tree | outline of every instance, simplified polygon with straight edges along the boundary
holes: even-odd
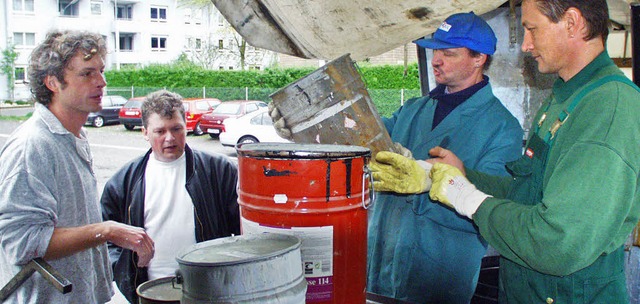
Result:
[[[202,9],[213,6],[213,4],[211,0],[178,0],[178,4],[179,3],[184,6],[196,7],[197,8]]]
[[[189,41],[187,48],[190,52],[190,59],[196,64],[206,69],[216,69],[216,62],[221,56],[220,50],[217,45],[209,41]]]
[[[201,41],[199,46],[195,47],[195,44],[188,46],[191,56],[192,61],[207,69],[214,69],[218,66],[222,66],[221,62],[228,61],[238,62],[241,70],[245,70],[248,65],[261,65],[262,61],[269,52],[265,50],[252,48],[248,46],[246,40],[230,26],[219,28],[215,33],[217,39],[210,36],[205,40]],[[177,0],[180,6],[201,10],[208,13],[209,18],[216,10],[211,0]],[[223,46],[221,49],[218,40],[223,40]]]
[[[2,50],[2,59],[0,62],[0,74],[4,74],[7,76],[8,86],[8,91],[10,99],[14,101],[15,75],[15,62],[19,54],[15,50],[15,44],[9,43],[6,49]]]

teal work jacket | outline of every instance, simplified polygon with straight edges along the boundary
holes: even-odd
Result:
[[[486,252],[487,244],[471,221],[438,203],[430,200],[428,193],[416,195],[405,195],[377,192],[377,198],[369,212],[368,237],[368,291],[401,300],[422,303],[468,303],[474,292],[482,258]],[[448,147],[471,168],[494,175],[507,175],[504,164],[521,156],[523,133],[520,124],[492,93],[491,85],[487,84],[455,109],[432,131],[432,123],[437,101],[428,97],[423,97],[409,100],[389,118],[383,120],[392,139],[412,151],[415,159],[429,159],[428,151],[442,142],[443,138],[449,137]]]

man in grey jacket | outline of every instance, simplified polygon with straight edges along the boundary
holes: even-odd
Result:
[[[41,44],[33,50],[28,71],[31,89],[37,102],[33,116],[14,131],[0,153],[0,285],[4,285],[34,258],[44,258],[51,266],[72,283],[72,291],[64,295],[39,275],[33,275],[6,299],[11,303],[104,303],[110,300],[113,294],[106,241],[134,250],[140,258],[137,263],[142,266],[148,264],[154,254],[154,243],[143,229],[111,221],[102,222],[98,200],[96,177],[92,168],[92,156],[83,126],[89,113],[99,111],[104,88],[106,84],[103,73],[106,45],[101,35],[86,32],[66,31],[49,33]]]

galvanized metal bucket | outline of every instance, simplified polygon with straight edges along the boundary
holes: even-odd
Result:
[[[297,143],[354,145],[369,148],[373,155],[382,150],[394,151],[393,143],[370,97],[362,79],[349,55],[346,54],[328,63],[324,66],[271,95],[272,101],[291,129],[293,141]]]
[[[176,283],[176,277],[165,277],[141,283],[136,290],[140,304],[169,304],[167,303],[175,304],[179,304],[182,294],[181,286]]]
[[[307,285],[303,275],[300,248],[301,240],[295,236],[270,233],[235,236],[217,239],[196,244],[185,249],[178,254],[176,258],[179,264],[178,276],[182,286],[182,298],[181,303],[254,303],[293,304],[304,303]]]

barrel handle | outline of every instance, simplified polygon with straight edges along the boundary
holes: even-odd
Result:
[[[368,167],[366,166],[365,166],[363,171],[362,184],[362,205],[364,209],[368,209],[370,206],[375,200],[375,192],[373,189],[373,178],[371,173]],[[367,178],[369,181],[369,190],[370,196],[369,194],[370,201],[369,199],[369,204],[366,203],[365,198],[365,194],[366,182]]]
[[[173,277],[171,281],[172,283],[172,288],[174,289],[181,289],[181,287],[177,288],[176,288],[176,284],[178,285],[182,285],[183,283],[183,277],[179,269],[178,268],[175,272],[175,276]]]

